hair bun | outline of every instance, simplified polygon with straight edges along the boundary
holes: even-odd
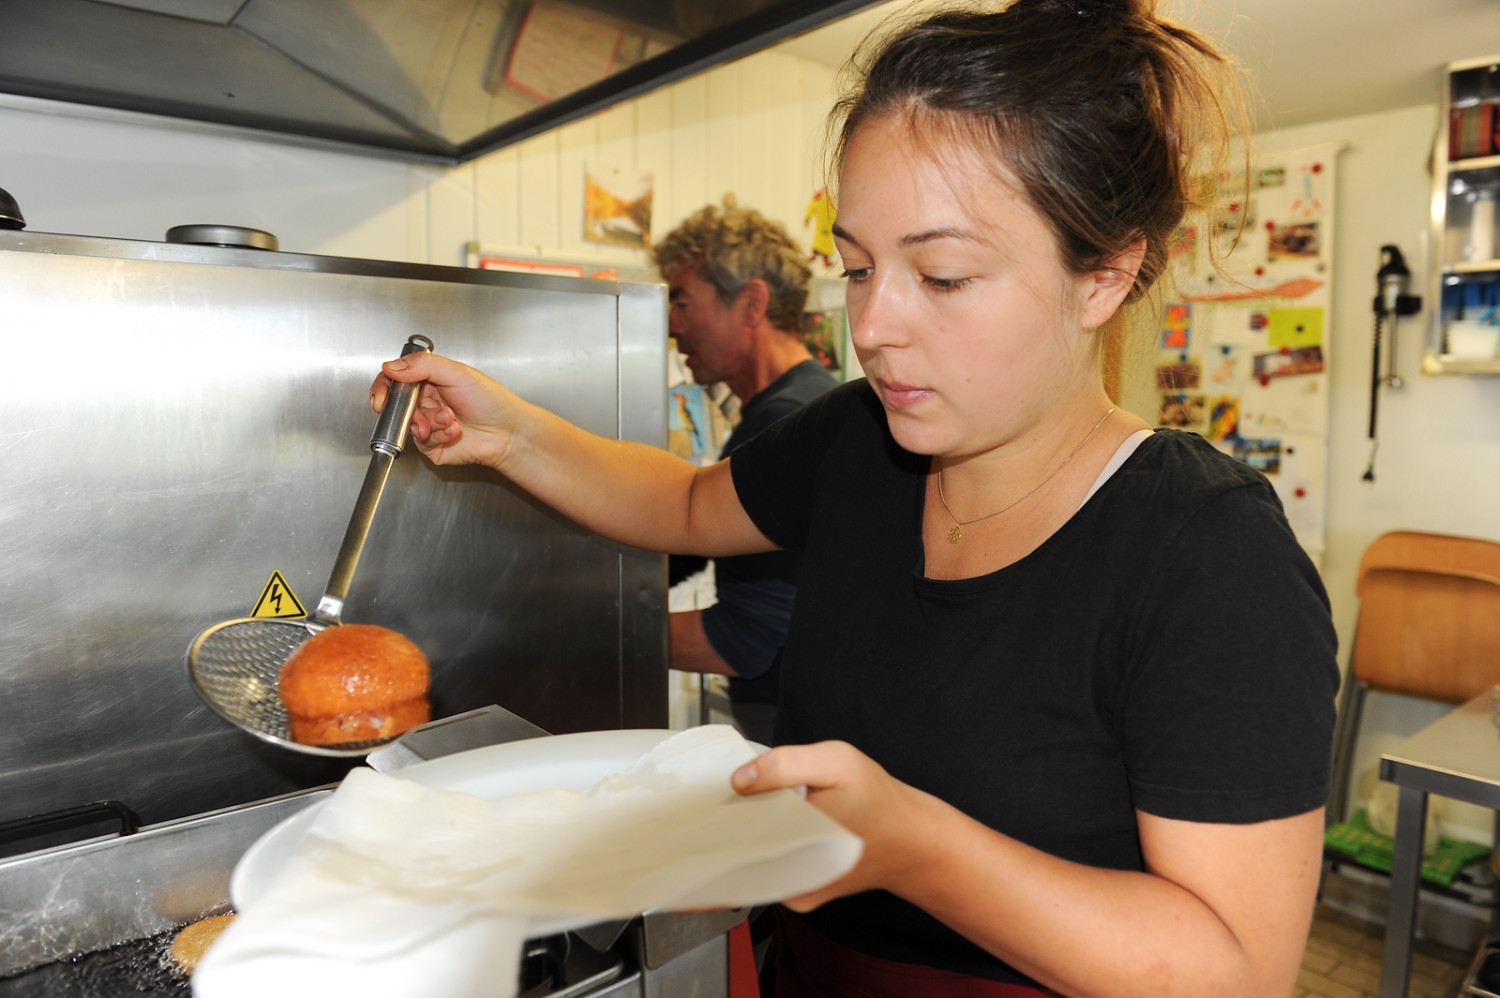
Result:
[[[1038,13],[1045,12],[1056,16],[1073,17],[1104,22],[1133,16],[1144,11],[1149,13],[1151,5],[1144,5],[1138,0],[1021,0],[1024,5]]]

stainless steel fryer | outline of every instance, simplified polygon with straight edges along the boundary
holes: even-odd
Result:
[[[51,996],[116,998],[120,994],[189,995],[186,979],[163,964],[175,930],[202,917],[229,910],[229,878],[239,858],[266,830],[333,792],[330,785],[144,827],[138,832],[36,851],[0,861],[0,998]],[[571,933],[529,941],[517,993],[525,998],[667,998],[728,996],[728,932],[747,918],[747,910],[697,914],[648,914],[623,923],[604,923]],[[417,729],[371,756],[370,764],[384,771],[469,748],[537,735],[540,729],[493,705]]]

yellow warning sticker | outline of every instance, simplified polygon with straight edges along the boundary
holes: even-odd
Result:
[[[297,618],[306,616],[307,612],[279,571],[273,571],[250,615],[251,617],[268,618]]]

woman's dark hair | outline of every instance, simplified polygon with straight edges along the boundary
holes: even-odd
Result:
[[[1218,137],[1208,149],[1222,157],[1232,131],[1241,130],[1245,115],[1228,62],[1199,34],[1155,17],[1155,0],[1018,0],[1003,10],[947,9],[865,43],[849,65],[857,77],[835,106],[830,127],[837,129],[832,163],[837,171],[855,131],[868,119],[904,115],[919,140],[958,139],[979,151],[997,154],[1056,234],[1065,264],[1079,274],[1091,271],[1144,237],[1147,249],[1131,297],[1144,293],[1166,269],[1171,238],[1189,208],[1201,206],[1198,158],[1205,135]]]

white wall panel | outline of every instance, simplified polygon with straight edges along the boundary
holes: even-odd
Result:
[[[680,218],[675,212],[671,194],[680,187],[675,175],[675,137],[672,127],[673,103],[670,91],[662,90],[648,95],[633,103],[634,164],[637,169],[650,171],[654,178],[652,227],[654,240],[667,232]]]
[[[561,227],[559,215],[559,178],[560,160],[558,132],[552,131],[520,143],[518,164],[519,202],[519,247],[533,251],[539,249],[557,250],[561,245]]]
[[[770,53],[767,59],[765,116],[767,124],[765,173],[768,189],[763,211],[784,223],[793,237],[806,247],[808,238],[801,224],[805,214],[805,206],[814,189],[811,183],[811,164],[804,152],[807,148],[803,133],[800,100],[802,60]]]
[[[519,243],[520,223],[519,149],[512,147],[493,152],[475,161],[475,230],[469,237],[485,245],[514,246]]]
[[[476,205],[476,169],[473,163],[458,168],[432,167],[412,169],[414,196],[408,200],[408,214],[412,228],[413,260],[451,266],[465,264],[464,247],[472,238],[477,226]]]
[[[668,91],[671,104],[671,165],[668,180],[660,190],[670,209],[662,219],[661,231],[665,232],[710,200],[709,173],[708,78],[701,74],[676,84]]]
[[[775,55],[768,55],[740,63],[740,112],[738,118],[739,164],[741,169],[735,192],[740,204],[754,208],[773,218],[785,217],[777,212],[778,204],[774,194],[774,164],[779,154],[772,136],[770,105],[771,97],[770,91]],[[756,158],[753,167],[746,160],[751,157]]]
[[[597,117],[590,117],[558,129],[557,202],[559,229],[557,248],[565,255],[581,255],[597,251],[598,245],[587,243],[584,238],[584,182],[586,165],[598,158],[598,128]]]
[[[741,177],[748,151],[744,149],[742,111],[740,96],[741,62],[713,70],[708,75],[708,95],[706,184],[709,201],[718,203],[726,192],[738,193],[742,190]]]

